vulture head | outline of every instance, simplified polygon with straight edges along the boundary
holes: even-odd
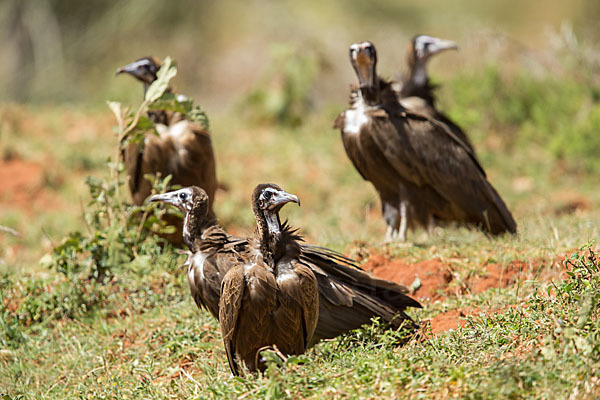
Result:
[[[193,241],[194,237],[199,236],[205,223],[212,222],[208,220],[209,201],[209,197],[205,191],[201,188],[196,186],[191,186],[185,188],[165,193],[152,196],[148,199],[148,202],[163,202],[175,206],[185,213],[184,227],[183,230],[184,240],[189,247]]]
[[[413,38],[409,47],[409,52],[413,53],[412,59],[425,61],[431,56],[447,50],[458,50],[458,46],[455,42],[426,35],[418,35]]]
[[[350,61],[358,77],[360,89],[372,89],[376,87],[377,77],[376,72],[377,56],[375,46],[370,42],[366,41],[364,42],[352,44],[349,49]]]
[[[123,73],[128,73],[143,83],[146,88],[157,79],[157,73],[161,66],[161,61],[155,57],[151,56],[147,57],[141,58],[116,70],[116,75]]]
[[[294,202],[300,205],[300,201],[298,197],[283,190],[276,184],[259,184],[254,190],[252,196],[252,207],[258,224],[259,230],[265,233],[276,234],[280,232],[279,212],[284,205],[290,202]]]
[[[410,77],[414,85],[419,86],[425,85],[428,80],[426,69],[426,64],[430,57],[447,50],[458,50],[458,46],[455,42],[426,35],[416,35],[408,45],[406,57],[410,73]]]
[[[205,210],[205,215],[208,210],[208,206],[209,198],[206,192],[202,188],[195,186],[191,186],[185,188],[161,194],[154,195],[149,198],[147,202],[162,202],[175,206],[185,213],[190,213],[192,210],[200,214]]]

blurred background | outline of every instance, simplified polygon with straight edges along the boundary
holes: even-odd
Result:
[[[115,145],[114,118],[106,106],[107,99],[137,106],[142,100],[142,85],[125,76],[114,77],[116,68],[143,56],[174,57],[180,69],[173,83],[177,91],[195,99],[210,116],[221,190],[215,207],[222,223],[234,232],[249,232],[254,221],[247,205],[250,191],[257,182],[275,181],[302,198],[303,210],[289,209],[290,218],[314,241],[342,249],[355,239],[377,244],[385,232],[375,191],[359,177],[344,153],[339,134],[330,127],[337,114],[345,108],[354,75],[348,60],[348,45],[368,39],[378,47],[380,74],[391,78],[403,71],[407,42],[419,32],[457,41],[461,50],[433,58],[428,73],[439,86],[440,107],[468,132],[493,183],[506,200],[526,236],[554,230],[564,216],[583,215],[579,220],[564,219],[563,225],[594,235],[598,214],[589,215],[598,203],[597,186],[600,169],[600,6],[596,0],[548,1],[541,0],[447,1],[348,0],[252,1],[68,0],[3,0],[0,7],[0,224],[19,231],[19,237],[0,232],[0,259],[3,265],[30,266],[69,230],[83,228],[81,212],[89,199],[83,182],[87,175],[102,175]],[[560,220],[544,222],[550,214]]]
[[[0,88],[0,100],[16,102],[70,102],[98,104],[109,98],[138,100],[139,91],[132,91],[131,82],[111,76],[117,67],[134,59],[151,54],[163,58],[169,54],[179,62],[180,72],[177,83],[185,92],[218,111],[229,105],[267,75],[281,74],[281,66],[297,58],[309,64],[308,79],[312,86],[311,100],[315,102],[345,101],[344,87],[354,78],[346,57],[348,45],[357,41],[371,39],[379,48],[381,72],[391,75],[402,69],[405,43],[418,32],[457,40],[461,46],[460,55],[439,58],[439,68],[433,67],[436,76],[445,77],[457,70],[476,70],[489,63],[526,63],[533,74],[556,73],[562,66],[556,50],[581,51],[580,57],[587,57],[585,46],[595,44],[598,38],[600,10],[595,0],[578,0],[562,2],[504,0],[447,2],[442,0],[414,1],[381,0],[377,1],[282,1],[254,0],[241,3],[233,0],[213,1],[184,0],[172,2],[157,0],[92,0],[84,2],[73,0],[4,0],[0,5]]]

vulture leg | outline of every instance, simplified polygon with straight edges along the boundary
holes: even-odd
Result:
[[[435,226],[436,228],[435,219],[433,215],[429,215],[428,217],[427,232],[429,236],[432,236],[434,232]]]
[[[407,201],[404,200],[400,202],[400,224],[398,240],[401,242],[405,242],[406,240],[407,224]]]
[[[392,206],[392,203],[382,199],[382,214],[388,226],[386,233],[385,239],[385,243],[390,243],[396,240],[398,234],[399,212],[397,206]]]
[[[392,227],[393,226],[388,226],[387,231],[386,229],[385,242],[383,243],[392,243],[397,235],[397,230]]]

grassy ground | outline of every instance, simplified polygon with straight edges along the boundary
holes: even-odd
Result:
[[[491,70],[471,81],[458,77],[441,93],[454,118],[468,128],[490,180],[504,197],[520,227],[518,236],[489,238],[479,232],[452,226],[428,236],[419,230],[408,237],[413,246],[382,245],[385,230],[375,192],[353,169],[331,124],[342,105],[327,106],[310,115],[300,127],[288,128],[276,125],[253,125],[230,110],[210,117],[221,185],[215,208],[223,225],[232,233],[251,234],[253,222],[248,203],[252,188],[259,182],[275,182],[301,198],[303,207],[283,211],[311,243],[329,246],[371,264],[376,257],[412,264],[432,260],[448,267],[453,279],[438,294],[422,299],[424,309],[410,312],[425,327],[404,346],[396,346],[400,333],[384,331],[376,325],[317,346],[302,357],[288,359],[282,367],[275,360],[264,376],[230,377],[217,325],[207,312],[198,312],[189,295],[182,266],[184,258],[169,248],[114,266],[110,281],[100,285],[71,272],[62,272],[38,261],[72,230],[89,231],[82,214],[90,198],[83,180],[87,175],[106,176],[105,159],[114,151],[111,113],[103,108],[2,106],[0,131],[1,169],[12,172],[0,186],[0,224],[15,229],[20,236],[0,232],[0,392],[7,398],[299,398],[598,398],[600,327],[596,307],[599,296],[597,263],[584,259],[573,263],[582,270],[568,277],[559,258],[598,237],[600,199],[594,163],[581,162],[587,155],[568,157],[546,144],[554,138],[569,135],[568,126],[585,135],[587,126],[566,112],[562,115],[545,103],[547,82],[532,81],[524,98],[541,107],[513,103],[516,94],[503,86],[505,78]],[[518,260],[526,265],[515,280],[500,280],[489,289],[479,292],[471,282],[489,277],[492,263],[507,271]],[[589,98],[584,85],[574,80],[553,88],[573,102]],[[458,329],[433,331],[433,322],[441,315],[453,315]],[[557,128],[543,136],[549,120],[557,121]],[[599,107],[593,101],[586,112],[593,116]],[[455,92],[461,93],[458,106],[449,101]],[[475,88],[490,98],[477,99]]]

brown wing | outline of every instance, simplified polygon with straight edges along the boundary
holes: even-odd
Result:
[[[219,319],[219,302],[221,294],[221,286],[223,278],[230,269],[241,261],[241,256],[246,250],[248,243],[246,239],[228,235],[218,224],[204,230],[202,237],[194,242],[194,254],[190,256],[190,265],[188,269],[188,282],[192,296],[198,307],[208,309],[215,318]]]
[[[303,352],[311,342],[318,322],[319,300],[318,285],[314,274],[309,267],[298,262],[297,261],[293,267],[299,278],[301,296],[302,300],[302,304],[304,332],[304,344]]]
[[[134,204],[138,205],[142,205],[146,199],[151,194],[152,186],[150,181],[144,178],[145,175],[150,174],[155,175],[160,174],[163,178],[173,172],[167,168],[167,160],[175,156],[176,150],[171,143],[164,143],[160,138],[153,134],[148,133],[144,141],[143,151],[140,151],[140,144],[132,144],[128,145],[124,152],[124,161],[129,183],[130,190]]]
[[[446,219],[477,224],[495,235],[504,232],[516,233],[516,223],[502,199],[487,180],[484,172],[472,153],[439,121],[418,115],[408,113],[399,118],[395,114],[392,121],[398,132],[408,136],[413,152],[410,156],[415,169],[419,174],[422,184],[431,188],[447,201],[451,208],[448,215],[439,215],[442,219]],[[399,157],[393,154],[396,148],[388,143],[388,158]]]
[[[417,187],[408,190],[413,202],[421,201],[440,219],[477,224],[495,234],[507,231],[516,232],[516,225],[504,203],[486,179],[482,168],[467,147],[441,122],[427,116],[408,112],[395,101],[386,103],[387,116],[374,119],[371,137],[387,161],[401,178]]]
[[[424,99],[420,97],[416,97],[407,97],[399,100],[401,105],[410,112],[419,115],[424,115],[430,118],[435,119],[444,124],[457,139],[460,144],[463,145],[466,151],[472,154],[476,161],[478,163],[476,154],[472,144],[466,133],[447,116],[438,110]],[[485,171],[481,168],[482,173],[485,175]]]
[[[209,204],[210,216],[214,217],[212,206],[217,185],[215,159],[210,134],[199,125],[185,120],[182,120],[169,127],[169,140],[173,141],[174,146],[177,150],[177,162],[173,172],[172,184],[182,185],[183,187],[195,185],[204,189],[209,197]]]
[[[289,354],[302,354],[312,339],[318,318],[318,292],[316,279],[312,271],[305,265],[298,262],[296,258],[283,257],[277,264],[278,275],[277,280],[279,305],[274,315],[274,320],[276,327],[276,343],[281,350]]]
[[[236,347],[236,336],[242,303],[242,300],[246,289],[244,277],[244,269],[242,265],[237,265],[228,271],[222,282],[221,295],[219,306],[219,320],[225,349],[231,371],[235,376],[239,375],[239,368],[235,359],[237,350]]]
[[[241,334],[236,334],[234,339],[237,353],[251,371],[255,371],[259,367],[255,365],[258,349],[276,343],[278,338],[272,337],[273,327],[273,313],[278,306],[277,291],[277,284],[273,275],[259,257],[255,257],[251,263],[244,265],[246,283],[244,297],[242,301],[242,309],[239,319],[238,330]]]
[[[236,261],[235,257],[229,254],[216,253],[208,255],[198,252],[190,257],[190,263],[187,276],[190,289],[193,299],[198,307],[207,309],[215,318],[219,319],[219,303],[221,295],[221,287],[222,281],[225,275]]]
[[[330,250],[320,248],[313,246],[302,246],[301,261],[308,266],[315,275],[318,283],[319,295],[319,310],[318,321],[311,345],[315,344],[320,340],[334,337],[360,327],[364,324],[369,323],[373,317],[377,317],[397,328],[405,321],[414,326],[412,320],[403,311],[408,307],[421,307],[420,304],[407,295],[408,289],[402,285],[376,278],[357,267],[354,263]]]

